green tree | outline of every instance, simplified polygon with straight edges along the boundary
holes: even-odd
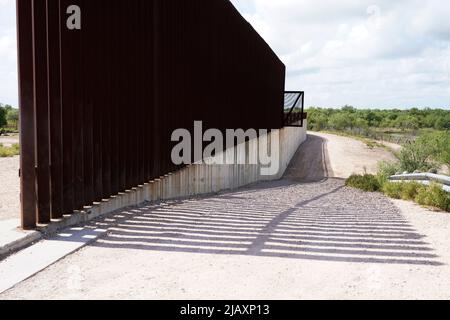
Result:
[[[328,121],[326,116],[322,114],[319,114],[316,118],[314,124],[314,130],[320,131],[326,129],[328,125]]]
[[[331,116],[329,120],[329,124],[333,129],[338,130],[344,130],[344,129],[353,127],[352,119],[348,115],[341,113],[336,113]]]
[[[435,120],[434,127],[437,130],[449,130],[450,128],[450,117],[439,117],[439,118]]]
[[[7,111],[7,113],[6,118],[8,127],[18,129],[19,117],[19,110],[17,109],[12,108]]]
[[[353,107],[348,105],[345,106],[341,108],[343,109],[340,109],[344,112],[351,113],[356,113],[357,110]]]
[[[362,129],[368,129],[369,127],[369,122],[366,120],[361,118],[357,118],[355,121],[355,127]]]
[[[371,126],[378,127],[380,124],[382,120],[382,118],[380,115],[373,111],[371,111],[367,113],[365,120],[368,122],[369,126]]]
[[[409,130],[415,130],[419,129],[419,123],[418,119],[413,117],[414,116],[406,115],[402,115],[395,121],[396,127],[404,131]]]
[[[381,110],[375,109],[367,110],[359,109],[349,106],[345,106],[340,109],[327,108],[327,109],[315,107],[307,109],[309,124],[309,128],[316,130],[332,129],[337,130],[360,129],[366,121],[368,128],[365,134],[369,134],[372,128],[386,128],[384,129],[398,128],[404,131],[413,131],[426,128],[440,130],[450,130],[450,110],[434,109],[420,109],[416,108],[409,110],[400,110],[396,109],[390,110]]]
[[[2,106],[4,105],[0,105],[0,129],[7,125],[7,120],[6,115],[7,117],[7,111],[5,107]]]
[[[437,132],[425,135],[419,138],[419,141],[423,141],[423,143],[428,143],[432,148],[430,151],[435,159],[437,161],[445,165],[450,169],[450,131],[446,131],[444,132]]]

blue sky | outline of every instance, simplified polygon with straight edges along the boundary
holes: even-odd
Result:
[[[306,90],[306,104],[327,107],[337,107],[348,104],[358,107],[383,107],[387,108],[432,107],[450,108],[450,4],[441,0],[339,0],[232,0],[234,5],[271,46],[287,66],[287,90]],[[0,0],[0,102],[17,105],[16,33],[15,28],[15,0]]]

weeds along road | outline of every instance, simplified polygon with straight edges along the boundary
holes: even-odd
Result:
[[[312,134],[296,155],[284,179],[274,182],[262,183],[233,192],[228,192],[210,197],[147,206],[127,212],[121,212],[88,224],[85,228],[101,228],[109,230],[107,234],[79,251],[70,255],[1,295],[0,299],[44,298],[57,299],[269,299],[337,299],[450,298],[450,237],[450,217],[444,214],[431,212],[408,203],[394,202],[378,193],[366,193],[345,187],[342,178],[352,173],[376,168],[376,161],[392,156],[383,149],[370,150],[363,143],[347,138]]]

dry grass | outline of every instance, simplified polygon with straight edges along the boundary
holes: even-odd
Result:
[[[19,144],[14,144],[10,147],[5,146],[2,144],[0,144],[0,157],[11,157],[16,156],[20,154],[20,149]]]

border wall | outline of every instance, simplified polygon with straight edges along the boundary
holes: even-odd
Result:
[[[174,129],[191,127],[194,121],[203,121],[205,129],[280,129],[283,125],[283,102],[285,79],[285,66],[269,46],[228,0],[16,0],[17,10],[21,152],[21,194],[22,228],[33,229],[38,224],[47,224],[105,199],[114,198],[124,192],[182,168],[173,164],[170,157],[172,146],[170,136]]]

